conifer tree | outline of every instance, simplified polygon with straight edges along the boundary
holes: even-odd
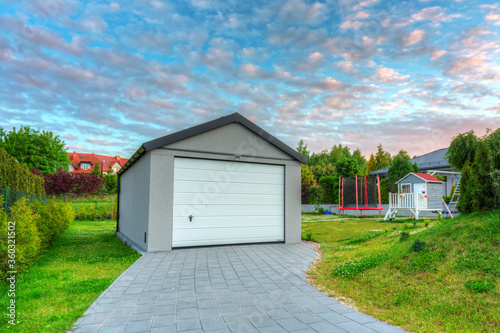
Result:
[[[472,166],[471,185],[473,211],[491,210],[495,208],[497,191],[493,163],[488,145],[483,141],[479,141],[478,148],[475,153],[474,162]]]

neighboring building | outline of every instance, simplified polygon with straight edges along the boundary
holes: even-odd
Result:
[[[453,184],[458,181],[458,176],[451,173],[456,171],[449,165],[447,160],[446,155],[448,148],[444,148],[420,156],[414,157],[411,161],[416,163],[419,168],[419,172],[436,171],[433,175],[438,175],[444,177],[445,179],[442,186],[442,194],[449,195]],[[388,166],[372,172],[371,171],[370,175],[374,175],[387,176],[388,170]]]
[[[119,178],[117,235],[145,251],[164,251],[181,247],[272,242],[277,243],[299,243],[301,239],[301,164],[308,160],[296,151],[237,113],[147,142],[142,145],[118,174]]]
[[[78,153],[74,151],[72,153],[68,153],[69,159],[71,163],[69,167],[69,171],[73,173],[80,173],[89,174],[93,171],[96,164],[98,165],[101,173],[106,172],[111,172],[116,174],[125,164],[129,160],[119,157],[121,156],[110,156],[82,153]]]

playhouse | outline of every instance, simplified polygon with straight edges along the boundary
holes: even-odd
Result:
[[[440,214],[442,213],[443,207],[442,192],[443,182],[437,178],[428,174],[411,172],[395,183],[398,185],[398,193],[389,193],[389,208],[385,217],[384,220],[395,218],[399,210],[410,210],[418,221],[420,211],[434,211]]]

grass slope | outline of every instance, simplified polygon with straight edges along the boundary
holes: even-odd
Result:
[[[18,324],[14,327],[10,326],[8,331],[17,332],[35,331],[40,332],[64,332],[71,328],[74,321],[79,318],[90,305],[112,282],[140,256],[118,240],[114,234],[116,221],[93,222],[87,221],[74,221],[69,227],[29,270],[19,275],[16,287],[16,303]],[[6,285],[1,285],[0,304],[8,304],[7,291]],[[3,329],[8,326],[4,317]]]
[[[400,242],[402,223],[386,223],[375,219],[319,220],[303,217],[303,237],[313,232],[313,239],[320,242],[324,261],[312,272],[318,286],[330,295],[353,304],[361,311],[414,332],[500,332],[500,210],[464,216],[438,223],[432,221],[428,229],[421,222],[405,231],[410,234],[406,241]],[[417,239],[426,244],[421,251],[415,252],[411,247]]]

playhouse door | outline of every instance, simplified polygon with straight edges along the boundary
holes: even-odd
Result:
[[[425,183],[423,184],[414,184],[414,191],[418,197],[418,204],[419,208],[423,208],[426,209],[427,207],[427,196],[426,185]]]

